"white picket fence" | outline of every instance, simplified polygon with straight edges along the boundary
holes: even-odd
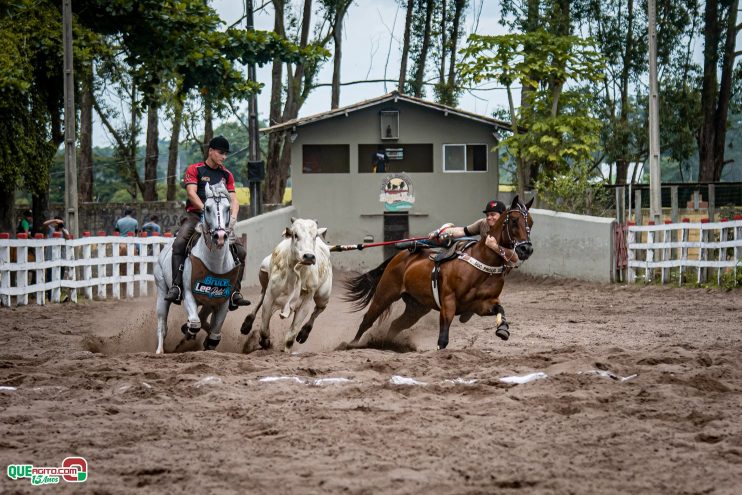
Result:
[[[148,295],[148,283],[154,281],[153,268],[162,247],[174,241],[172,237],[136,237],[94,236],[71,240],[59,238],[47,239],[0,239],[0,306],[27,305],[30,299],[35,299],[35,304],[44,305],[47,301],[47,291],[51,302],[60,303],[64,293],[72,302],[77,302],[80,293],[87,299],[93,299],[94,291],[98,299],[114,298],[119,300],[124,293],[126,298]]]
[[[721,283],[722,274],[726,271],[732,271],[736,280],[737,272],[742,269],[742,220],[737,219],[733,221],[706,223],[691,223],[687,222],[661,225],[629,226],[627,238],[628,270],[628,282],[635,282],[638,278],[649,282],[659,277],[662,285],[676,277],[679,284],[686,282],[706,283],[714,272],[717,285]]]

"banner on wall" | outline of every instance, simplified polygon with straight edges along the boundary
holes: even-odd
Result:
[[[415,201],[412,182],[409,176],[404,173],[387,174],[382,181],[380,192],[380,201],[384,206],[384,211],[393,212],[407,211],[411,208]]]

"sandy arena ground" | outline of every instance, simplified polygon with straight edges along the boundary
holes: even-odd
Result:
[[[78,454],[89,462],[89,480],[34,488],[28,480],[10,480],[3,471],[0,493],[188,493],[336,493],[375,494],[526,493],[739,494],[742,487],[742,291],[639,287],[529,278],[513,274],[507,279],[503,300],[511,325],[512,338],[505,343],[494,336],[494,320],[476,317],[466,324],[453,323],[449,349],[436,352],[437,312],[428,315],[390,347],[402,352],[374,348],[340,351],[334,348],[353,337],[361,316],[337,298],[343,289],[336,285],[332,303],[319,318],[308,341],[289,356],[277,350],[240,353],[245,340],[238,329],[247,309],[229,315],[218,352],[202,352],[196,344],[174,352],[181,339],[182,308],[173,308],[165,356],[155,356],[154,298],[0,309],[0,459],[4,472],[8,464],[60,465],[63,458]],[[542,372],[548,377],[523,384],[505,384],[500,378]],[[274,315],[272,341],[279,344],[286,324]],[[402,386],[390,382],[394,375],[426,383]],[[383,334],[384,324],[370,332],[373,341]],[[346,378],[346,382],[316,381],[327,378]],[[289,378],[279,381],[259,381],[271,377]]]

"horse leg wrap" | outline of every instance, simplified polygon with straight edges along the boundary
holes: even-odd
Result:
[[[184,323],[181,327],[181,331],[187,340],[191,340],[195,339],[201,327],[197,328],[191,328],[188,323]]]
[[[510,335],[509,330],[509,325],[503,314],[500,321],[498,324],[496,332],[495,332],[497,336],[503,340],[508,340]],[[498,319],[500,316],[498,313]]]

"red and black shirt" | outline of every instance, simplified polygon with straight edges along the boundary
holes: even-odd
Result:
[[[221,181],[225,183],[228,192],[235,193],[235,184],[233,174],[223,166],[219,165],[216,169],[209,167],[205,162],[201,162],[190,165],[185,172],[184,181],[184,187],[190,184],[197,184],[197,194],[203,203],[206,199],[205,192],[205,184],[215,185]],[[186,211],[200,213],[200,210],[188,200],[186,202]]]

